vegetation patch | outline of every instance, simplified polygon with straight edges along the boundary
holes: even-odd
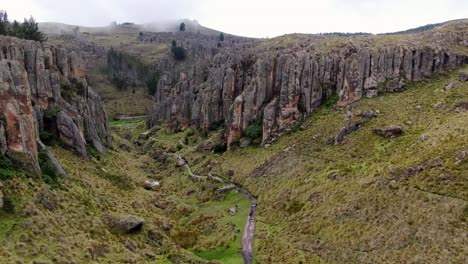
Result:
[[[39,159],[39,164],[41,169],[42,177],[45,183],[49,185],[53,188],[61,188],[62,186],[59,180],[61,176],[50,160],[47,155],[45,151],[41,151],[38,153]]]

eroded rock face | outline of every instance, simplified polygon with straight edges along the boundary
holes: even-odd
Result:
[[[63,139],[64,143],[84,157],[86,157],[86,145],[91,144],[100,152],[104,152],[104,146],[111,144],[111,139],[108,129],[107,119],[100,98],[86,83],[86,63],[77,52],[69,52],[62,48],[53,46],[49,44],[9,37],[0,36],[0,150],[11,158],[25,164],[24,167],[34,174],[40,175],[37,159],[37,142],[39,138],[39,132],[45,130],[54,134]]]
[[[176,74],[162,74],[154,101],[154,107],[147,120],[150,127],[160,121],[167,121],[172,128],[194,125],[206,129],[214,122],[225,121],[225,139],[229,145],[237,141],[254,118],[261,118],[263,122],[263,144],[267,143],[277,134],[283,133],[295,125],[303,115],[314,111],[325,101],[335,94],[339,96],[339,105],[345,105],[365,97],[377,97],[379,83],[387,91],[401,91],[404,87],[405,80],[418,81],[431,76],[434,73],[459,67],[468,62],[467,54],[458,54],[449,50],[448,42],[458,45],[457,39],[466,37],[466,32],[462,32],[459,36],[448,36],[443,43],[426,41],[424,45],[411,43],[376,45],[365,41],[344,43],[340,46],[330,48],[324,47],[325,38],[313,37],[290,44],[270,47],[266,45],[252,45],[248,48],[235,46],[224,50],[196,65],[187,67]]]

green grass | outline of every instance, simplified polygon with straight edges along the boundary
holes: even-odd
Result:
[[[234,224],[235,239],[231,241],[228,246],[217,247],[214,249],[203,251],[192,250],[196,255],[204,259],[221,261],[223,263],[242,263],[242,257],[239,252],[241,249],[241,240],[250,206],[248,200],[240,194],[235,191],[231,191],[222,202],[213,202],[213,201],[202,204],[198,207],[196,212],[188,218],[192,220],[204,216],[220,216],[216,221],[218,225],[223,225]],[[232,216],[227,212],[228,208],[237,206],[238,206],[238,211],[236,215]]]
[[[108,123],[110,123],[112,127],[113,126],[121,127],[125,125],[130,125],[139,123],[144,122],[145,119],[143,118],[135,118],[133,119],[128,119],[112,120]]]

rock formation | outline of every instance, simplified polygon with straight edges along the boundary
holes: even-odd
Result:
[[[22,164],[23,167],[35,175],[40,175],[40,169],[38,163],[38,150],[36,141],[40,141],[39,136],[41,132],[49,132],[83,157],[87,157],[86,146],[89,144],[104,153],[104,146],[111,144],[111,139],[108,129],[107,118],[99,97],[86,82],[86,75],[85,62],[78,52],[70,52],[61,47],[57,47],[47,43],[42,43],[9,37],[0,36],[0,110],[0,149],[2,154],[6,154],[12,159]]]
[[[215,55],[206,62],[188,66],[175,73],[165,73],[160,80],[154,99],[154,106],[148,120],[149,127],[160,121],[167,121],[172,129],[192,125],[207,129],[214,122],[225,121],[225,139],[229,145],[238,140],[254,118],[261,118],[263,122],[263,144],[267,143],[277,134],[283,133],[298,123],[303,115],[314,111],[324,102],[334,95],[339,96],[339,105],[345,105],[365,97],[375,97],[380,92],[398,92],[404,88],[405,80],[419,81],[435,73],[459,67],[468,62],[468,55],[450,50],[452,46],[464,45],[462,40],[467,38],[466,30],[450,32],[446,31],[423,33],[403,38],[397,43],[391,41],[390,37],[377,36],[336,39],[319,36],[286,36],[260,43],[250,44],[247,48],[241,44],[232,46]]]

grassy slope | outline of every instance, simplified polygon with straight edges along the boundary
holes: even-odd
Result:
[[[449,81],[456,77],[456,73],[409,86],[408,91],[370,100],[362,100],[363,104],[356,110],[377,109],[381,111],[379,117],[370,121],[359,131],[349,136],[346,144],[335,146],[326,145],[327,138],[337,133],[343,125],[344,112],[323,109],[309,118],[306,131],[283,137],[272,148],[239,150],[228,153],[222,157],[222,170],[235,170],[236,179],[242,182],[255,194],[259,195],[259,226],[257,233],[266,238],[256,242],[257,256],[264,263],[283,261],[289,263],[319,261],[340,263],[344,261],[365,262],[400,262],[409,261],[440,262],[444,260],[461,261],[468,252],[466,247],[467,169],[466,161],[458,166],[454,164],[457,152],[468,147],[467,113],[452,110],[459,100],[468,100],[468,83],[460,84],[455,90],[448,92],[441,91]],[[400,125],[406,130],[402,137],[395,139],[383,139],[371,132],[372,128],[387,125]],[[427,169],[412,177],[402,177],[404,169],[439,159],[443,160],[441,166]],[[446,106],[441,109],[432,108],[438,102],[444,102]],[[428,139],[422,143],[417,140],[424,133]],[[295,146],[291,152],[281,151],[288,146]],[[253,170],[263,163],[262,170]],[[388,171],[392,166],[395,172]]]
[[[3,193],[13,198],[16,209],[16,213],[6,213],[0,209],[0,263],[13,263],[17,261],[38,261],[68,263],[83,263],[87,262],[114,263],[207,263],[194,254],[182,248],[181,245],[207,259],[231,261],[225,263],[239,263],[241,258],[238,252],[240,242],[238,234],[242,231],[248,206],[246,200],[237,193],[223,194],[214,193],[219,185],[208,182],[192,182],[183,168],[176,168],[173,159],[164,164],[157,163],[147,155],[139,151],[127,140],[118,135],[126,136],[133,142],[144,129],[143,120],[122,120],[112,123],[114,130],[115,149],[109,150],[107,156],[84,161],[70,151],[57,147],[52,149],[70,176],[60,181],[63,188],[49,190],[49,200],[58,207],[54,210],[50,210],[41,202],[45,188],[44,184],[25,176],[18,175],[2,182]],[[130,214],[145,218],[144,230],[138,234],[122,235],[112,233],[103,220],[102,215],[124,217]],[[205,215],[216,216],[211,222],[217,227],[209,232],[203,232],[194,243],[187,246],[185,234],[196,231],[202,224],[192,224],[193,220]],[[154,192],[142,189],[142,182],[153,179],[159,180],[162,186]],[[227,209],[238,204],[240,213],[233,217],[227,214]],[[132,152],[126,152],[116,147],[123,143],[135,148]],[[167,135],[167,142],[171,143],[175,141],[174,135]],[[152,238],[149,231],[154,231],[160,239]]]
[[[236,149],[221,155],[201,153],[184,150],[195,171],[204,172],[208,163],[215,174],[226,176],[229,169],[235,172],[233,178],[259,197],[259,207],[255,246],[255,256],[259,263],[311,263],[376,262],[380,263],[411,262],[437,263],[449,260],[454,263],[462,262],[468,252],[466,245],[468,187],[466,177],[468,170],[466,159],[460,164],[454,164],[458,152],[468,148],[467,113],[454,110],[459,102],[468,100],[468,83],[459,83],[456,89],[449,92],[443,91],[444,86],[457,77],[457,71],[422,82],[408,85],[408,90],[402,93],[388,94],[378,98],[361,100],[362,104],[352,111],[380,110],[379,116],[369,121],[358,131],[348,136],[345,144],[334,146],[327,145],[328,137],[337,133],[344,124],[345,109],[322,109],[307,118],[305,130],[281,137],[278,142],[268,148],[251,147],[244,149]],[[395,139],[384,139],[372,133],[372,128],[397,124],[403,127],[404,135]],[[403,176],[406,169],[423,164],[427,167],[421,172],[410,177]],[[436,109],[432,106],[441,101],[445,106]],[[428,137],[422,143],[418,139],[424,134]],[[288,147],[292,147],[291,151],[284,151]]]
[[[97,70],[93,70],[88,74],[90,83],[102,99],[105,105],[106,112],[109,118],[113,118],[120,115],[126,115],[133,116],[146,115],[151,108],[153,103],[152,96],[148,95],[146,88],[142,87],[136,87],[134,88],[130,87],[120,90],[113,85],[104,74]]]

